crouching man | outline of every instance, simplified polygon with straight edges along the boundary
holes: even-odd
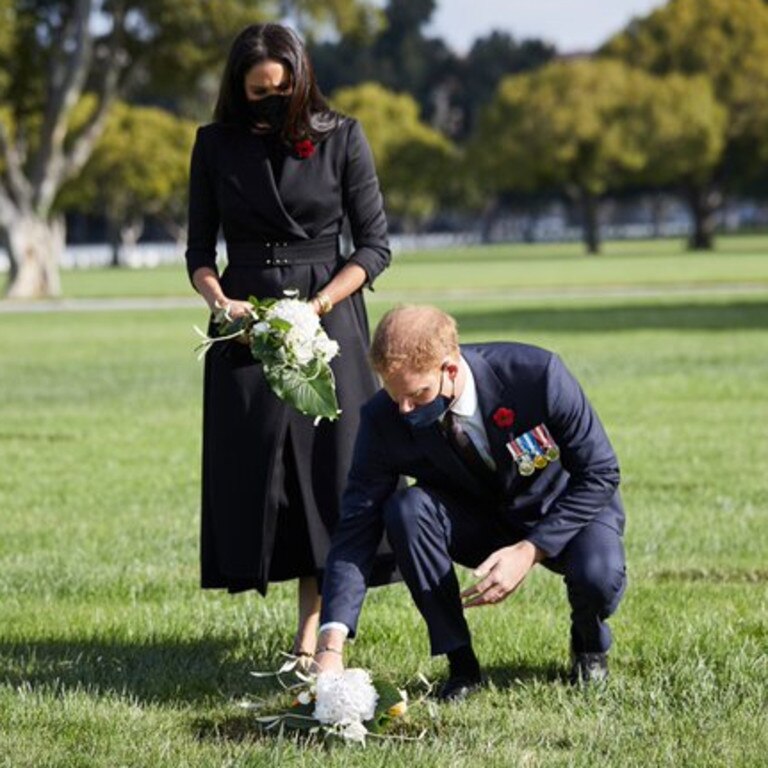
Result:
[[[605,620],[615,612],[627,584],[623,544],[624,514],[619,491],[619,469],[615,453],[597,416],[576,380],[554,353],[518,342],[459,345],[455,320],[438,309],[426,306],[398,307],[384,316],[374,334],[370,359],[384,386],[363,408],[351,470],[325,571],[321,624],[316,663],[321,670],[342,668],[344,639],[354,636],[373,558],[384,530],[414,601],[426,623],[433,655],[447,654],[450,675],[438,694],[444,700],[461,700],[481,683],[481,674],[463,609],[505,601],[537,563],[563,576],[571,609],[571,681],[591,683],[607,677],[611,632]],[[461,593],[454,568],[454,561],[474,570],[475,583]],[[416,480],[408,489],[398,485],[400,475]]]

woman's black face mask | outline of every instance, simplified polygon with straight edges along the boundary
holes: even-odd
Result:
[[[267,127],[271,130],[279,130],[283,128],[287,115],[291,96],[287,96],[274,94],[257,100],[246,100],[246,111],[251,122],[259,127]]]

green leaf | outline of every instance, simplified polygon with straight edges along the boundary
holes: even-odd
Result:
[[[274,329],[279,331],[286,332],[290,331],[292,327],[291,323],[281,318],[270,318],[269,323],[270,327]]]
[[[268,361],[273,351],[273,346],[268,336],[263,335],[253,336],[250,336],[250,349],[253,357],[258,361]]]
[[[379,696],[372,721],[366,724],[371,732],[376,733],[383,731],[386,726],[392,719],[388,712],[390,708],[403,701],[403,697],[397,687],[385,680],[373,680],[373,684]]]
[[[403,697],[395,685],[385,680],[374,680],[373,684],[379,696],[376,708],[375,716],[377,719],[379,715],[384,714],[393,706],[403,701]]]
[[[247,316],[242,316],[230,321],[225,320],[216,324],[216,329],[217,335],[224,336],[237,332],[248,327],[251,323],[251,318]]]
[[[335,385],[332,372],[327,364],[323,366],[322,373],[307,381],[306,373],[286,368],[272,368],[265,370],[265,374],[276,395],[287,402],[303,414],[316,417],[327,418],[332,421],[337,419],[339,410],[335,390]]]

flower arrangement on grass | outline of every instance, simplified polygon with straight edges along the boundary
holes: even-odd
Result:
[[[294,697],[292,705],[276,713],[257,715],[255,721],[267,731],[287,729],[301,731],[327,740],[337,738],[347,742],[365,743],[366,738],[372,736],[388,736],[384,732],[390,723],[404,716],[408,709],[408,694],[387,681],[373,678],[367,670],[351,668],[338,672],[327,671],[316,674],[305,674],[300,671],[301,660],[291,657],[277,672],[251,673],[257,678],[276,678],[284,689],[292,693]],[[240,705],[247,709],[261,711],[264,706],[247,702]],[[290,672],[298,682],[286,685],[282,677]]]
[[[227,308],[219,309],[213,317],[218,333],[211,337],[195,326],[203,341],[197,348],[201,359],[214,344],[244,337],[254,359],[262,363],[265,377],[274,393],[301,413],[315,417],[316,423],[323,418],[336,421],[340,413],[335,388],[335,381],[330,362],[339,352],[338,343],[328,337],[321,325],[320,319],[309,303],[296,298],[298,291],[286,291],[286,299],[269,298],[260,300],[252,296],[248,300],[251,305],[250,312],[233,320]]]

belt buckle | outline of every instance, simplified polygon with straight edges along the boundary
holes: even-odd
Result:
[[[288,247],[288,242],[283,241],[279,242],[266,242],[265,245],[270,250],[272,258],[268,257],[265,261],[266,265],[272,266],[290,265],[290,260],[286,258],[281,258],[275,254],[279,252],[279,249]]]
[[[289,244],[286,242],[275,242],[273,245],[273,255],[276,251],[275,250],[276,248],[278,253],[280,248],[286,248]],[[286,258],[282,258],[277,257],[274,262],[278,265],[287,265],[291,262]]]

